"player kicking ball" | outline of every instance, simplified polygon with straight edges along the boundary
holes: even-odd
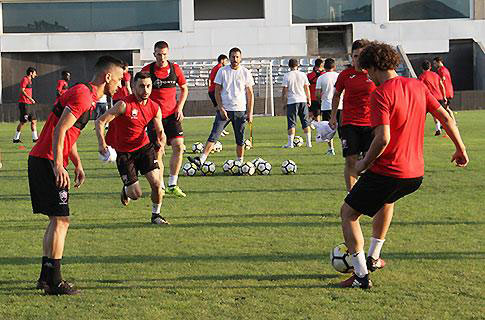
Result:
[[[466,150],[454,121],[421,81],[414,79],[398,76],[395,70],[400,62],[399,54],[389,45],[377,42],[373,42],[360,53],[359,64],[361,68],[367,70],[369,76],[378,87],[371,95],[371,124],[374,136],[369,149],[364,158],[356,163],[355,170],[361,176],[345,199],[341,209],[342,228],[346,244],[352,256],[354,275],[339,284],[343,287],[353,287],[368,289],[373,286],[368,273],[385,267],[385,261],[379,257],[393,216],[394,204],[397,200],[416,191],[422,183],[424,172],[423,145],[426,114],[428,111],[441,122],[457,149],[450,160],[460,167],[465,167],[469,161]],[[372,235],[370,247],[366,258],[364,254],[364,240],[359,221],[362,214],[373,218]]]
[[[143,195],[138,179],[138,172],[146,177],[151,187],[152,210],[151,223],[159,225],[168,225],[168,221],[160,215],[161,206],[164,192],[161,186],[159,165],[164,165],[157,160],[157,151],[149,139],[145,129],[148,123],[153,120],[154,127],[157,134],[158,143],[160,147],[159,151],[163,153],[166,138],[161,121],[161,111],[159,105],[149,98],[152,90],[152,81],[149,72],[138,72],[134,78],[134,93],[123,98],[96,121],[96,132],[98,140],[100,154],[105,155],[108,151],[108,145],[112,146],[117,153],[117,167],[124,185],[121,191],[121,203],[126,206],[130,200],[137,200]],[[104,128],[109,123],[109,128],[105,139]]]

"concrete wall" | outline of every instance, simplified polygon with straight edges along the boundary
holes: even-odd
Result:
[[[483,41],[478,43],[474,43],[473,47],[474,65],[475,74],[474,75],[474,88],[477,90],[485,90],[485,45]]]

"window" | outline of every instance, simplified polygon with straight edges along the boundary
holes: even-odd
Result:
[[[470,18],[470,0],[394,0],[390,0],[390,20],[417,20],[440,19],[465,18]]]
[[[255,19],[264,18],[264,0],[247,0],[241,1],[229,0],[231,1],[223,0],[194,0],[194,14],[195,20],[214,20],[237,19]]]
[[[121,31],[166,30],[179,30],[179,0],[170,0],[128,1],[119,1],[79,2],[57,2],[13,3],[3,3],[2,8],[4,33],[36,33],[59,32],[88,32]]]
[[[342,22],[371,21],[372,17],[371,0],[292,0],[292,19],[293,23],[319,23]]]

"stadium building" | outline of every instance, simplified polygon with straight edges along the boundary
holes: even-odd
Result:
[[[42,103],[50,104],[55,94],[55,83],[63,69],[69,69],[73,75],[73,82],[87,80],[92,70],[92,64],[99,55],[109,53],[119,56],[133,65],[142,65],[152,60],[153,44],[159,40],[166,40],[171,45],[170,54],[172,59],[189,65],[194,62],[211,64],[220,53],[227,53],[232,46],[242,48],[244,58],[249,58],[253,61],[273,61],[277,76],[288,57],[300,57],[302,64],[308,68],[316,56],[339,58],[342,66],[347,59],[352,41],[361,38],[384,41],[400,47],[418,73],[422,59],[441,55],[452,74],[455,87],[458,91],[484,90],[485,68],[484,48],[485,38],[485,1],[481,0],[254,0],[235,1],[215,0],[139,0],[97,1],[56,0],[51,1],[27,0],[0,1],[2,22],[0,35],[1,65],[1,98],[3,104],[15,104],[19,93],[18,83],[28,66],[36,66],[39,76],[34,82],[34,97]],[[0,120],[8,120],[4,106]],[[206,84],[192,79],[190,85]],[[204,79],[205,73],[193,76]]]

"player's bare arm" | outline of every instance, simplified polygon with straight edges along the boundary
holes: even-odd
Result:
[[[228,118],[227,113],[224,108],[223,106],[222,99],[221,95],[222,87],[221,85],[216,83],[215,88],[215,94],[216,100],[218,107],[220,113],[223,120],[227,120]]]
[[[446,104],[447,101],[446,92],[446,88],[445,88],[443,80],[440,80],[440,89],[443,96],[443,99]]]
[[[96,133],[98,141],[98,150],[101,154],[105,154],[107,147],[105,140],[105,127],[118,116],[124,114],[126,110],[126,104],[122,101],[118,101],[115,105],[99,118],[95,121],[95,125]]]
[[[310,107],[311,105],[311,96],[310,92],[309,85],[304,84],[306,85],[304,85],[305,92],[307,99],[307,106]],[[317,96],[317,100],[320,100],[320,96],[318,94]],[[321,94],[321,89],[319,89],[320,91]],[[318,93],[318,90],[317,91]]]
[[[321,99],[322,89],[316,89],[315,93],[316,95],[317,100],[320,101],[321,101]]]
[[[177,102],[177,110],[175,114],[177,121],[181,121],[184,119],[183,110],[184,106],[188,96],[188,85],[186,84],[180,86],[181,93],[178,101]]]
[[[374,161],[383,153],[389,143],[391,138],[390,133],[390,125],[381,125],[376,127],[373,131],[374,135],[371,145],[365,156],[362,160],[357,161],[355,167],[356,173],[359,175],[364,171],[371,166]]]
[[[342,92],[335,90],[334,96],[333,96],[332,100],[332,104],[331,117],[329,122],[329,126],[333,129],[336,129],[337,123],[337,112],[341,97]]]
[[[129,95],[131,95],[133,93],[132,90],[131,86],[130,81],[127,81],[125,84],[127,90]]]
[[[81,161],[80,157],[77,150],[77,142],[73,144],[69,157],[75,167],[75,172],[74,170],[75,176],[75,183],[74,188],[78,188],[84,183],[85,179],[85,175]]]
[[[464,167],[468,164],[469,160],[466,150],[466,148],[461,138],[461,136],[454,120],[450,116],[448,112],[442,107],[440,107],[431,114],[439,120],[449,137],[454,144],[456,149],[454,154],[452,155],[451,162],[455,162],[458,167]]]
[[[23,95],[29,99],[32,103],[33,104],[37,103],[36,102],[31,96],[29,96],[25,90],[25,88],[21,88],[21,91],[22,95]]]
[[[287,87],[283,87],[282,90],[282,95],[281,97],[283,106],[286,107],[287,103],[288,88]]]
[[[66,107],[63,112],[54,130],[53,137],[53,146],[54,168],[54,173],[56,177],[56,184],[58,188],[70,188],[70,180],[69,175],[63,165],[63,152],[65,137],[67,130],[71,128],[77,120],[77,119],[71,112],[69,107]]]
[[[163,156],[165,148],[166,142],[166,137],[162,123],[161,118],[162,120],[162,114],[160,110],[161,109],[159,109],[156,116],[154,118],[154,124],[155,130],[157,134],[158,141],[157,141],[160,146],[160,151]]]
[[[247,118],[249,123],[252,123],[253,119],[254,98],[253,87],[251,86],[247,86],[246,89],[247,107]]]

